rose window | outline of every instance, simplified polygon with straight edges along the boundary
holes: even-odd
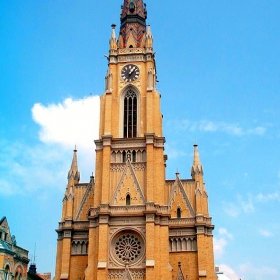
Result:
[[[133,233],[129,232],[131,233],[124,233],[120,235],[117,236],[114,243],[114,254],[116,259],[120,262],[129,264],[137,262],[143,254],[143,246],[140,237],[139,237]]]

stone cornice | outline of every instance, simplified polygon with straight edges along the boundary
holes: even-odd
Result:
[[[113,139],[111,135],[105,135],[101,138],[103,139],[95,140],[96,148],[96,150],[102,150],[104,146],[109,146],[113,149],[136,149],[134,148],[143,149],[145,148],[147,144],[153,144],[154,146],[155,147],[162,148],[164,147],[165,139],[164,137],[158,137],[157,135],[156,137],[154,133],[148,133],[144,136],[146,137],[128,138],[114,138]]]
[[[112,50],[110,50],[109,57],[109,64],[114,64],[130,62],[146,62],[150,61],[152,62],[154,61],[153,48],[149,47],[145,49],[143,48],[132,48],[118,49],[118,51]]]

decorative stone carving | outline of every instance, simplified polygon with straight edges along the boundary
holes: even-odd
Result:
[[[115,234],[111,240],[110,249],[110,266],[119,267],[129,266],[130,267],[141,267],[141,263],[142,263],[145,256],[145,251],[144,240],[141,234],[131,229],[126,229]]]
[[[145,202],[144,194],[141,188],[137,179],[131,163],[130,160],[128,160],[124,169],[121,177],[117,187],[113,196],[110,204],[113,205],[125,205],[125,199],[127,195],[128,193],[132,199],[132,205],[135,204],[144,204]]]
[[[123,164],[111,164],[110,171],[115,172],[123,172],[125,168],[125,165]]]
[[[197,241],[195,237],[170,237],[169,240],[169,251],[172,252],[176,252],[193,251],[197,251]]]
[[[116,258],[117,256],[118,260],[124,263],[132,263],[138,260],[143,252],[141,241],[139,239],[135,234],[131,233],[125,233],[127,234],[123,234],[116,240],[114,252]]]
[[[87,255],[88,249],[88,241],[84,240],[73,240],[72,243],[72,255]]]

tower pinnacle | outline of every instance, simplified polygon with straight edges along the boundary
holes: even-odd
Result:
[[[74,180],[79,181],[80,179],[80,172],[78,170],[77,153],[77,151],[76,146],[74,150],[73,157],[71,167],[68,173],[68,180]]]
[[[200,160],[200,158],[198,150],[198,145],[196,144],[194,144],[194,151],[193,166],[192,165],[191,173],[192,175],[197,174],[202,174],[203,176],[203,170]]]

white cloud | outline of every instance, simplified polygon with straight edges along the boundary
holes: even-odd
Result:
[[[214,237],[213,241],[214,247],[214,251],[215,259],[220,259],[223,255],[225,251],[225,248],[227,244],[227,240],[226,239],[222,237],[220,238],[216,238]]]
[[[53,104],[46,106],[39,104],[35,104],[32,109],[33,118],[40,126],[40,140],[44,143],[56,145],[57,148],[67,149],[68,153],[70,149],[73,149],[75,144],[77,146],[79,157],[79,168],[83,176],[83,172],[89,180],[90,173],[94,171],[95,155],[95,147],[94,140],[98,139],[99,134],[100,100],[100,96],[91,96],[83,99],[75,100],[68,98],[64,100],[62,104]]]
[[[251,213],[255,212],[255,205],[257,205],[261,203],[266,203],[274,201],[279,202],[280,202],[280,193],[277,191],[273,192],[275,193],[270,193],[266,194],[260,193],[256,195],[248,194],[247,197],[242,196],[237,194],[237,198],[235,202],[227,202],[223,201],[222,203],[224,211],[230,216],[233,217],[237,217],[239,214],[244,213]]]
[[[8,196],[13,195],[17,193],[19,193],[20,189],[19,188],[16,184],[13,184],[4,178],[5,179],[0,179],[0,194],[3,196]]]
[[[80,146],[88,148],[93,146],[93,141],[98,138],[99,120],[99,96],[93,96],[78,100],[74,100],[68,97],[62,104],[53,104],[46,106],[38,103],[33,106],[32,113],[34,121],[40,125],[40,140],[45,143],[54,143],[72,147],[76,144]]]
[[[29,146],[25,144],[15,143],[9,143],[11,144],[7,147],[0,145],[1,150],[0,161],[0,169],[3,170],[3,174],[1,178],[0,186],[0,194],[3,196],[19,194],[24,195],[29,192],[32,192],[38,189],[56,187],[58,182],[65,182],[66,184],[66,178],[67,174],[62,173],[70,167],[70,162],[66,163],[69,158],[61,148],[40,144],[40,143],[34,146]],[[64,187],[63,183],[59,187]]]
[[[219,234],[227,237],[230,239],[234,238],[233,237],[232,234],[229,233],[226,228],[219,228],[219,231],[218,229]]]
[[[219,264],[218,267],[219,267],[219,271],[221,272],[231,280],[240,280],[240,278],[236,272],[235,273],[234,269],[229,266],[225,264]]]
[[[279,279],[279,273],[277,268],[262,266],[257,267],[253,265],[250,263],[245,263],[240,265],[235,269],[226,264],[216,264],[218,265],[215,265],[219,267],[219,271],[221,272],[231,280],[250,279],[274,280]]]
[[[264,266],[260,266],[256,267],[250,263],[246,263],[239,266],[239,268],[240,274],[245,275],[240,279],[244,279],[246,275],[246,279],[279,279],[279,276],[278,269],[270,267]]]
[[[260,229],[259,232],[262,236],[266,237],[270,237],[273,236],[272,232],[262,229]]]
[[[236,217],[238,216],[240,212],[240,208],[237,204],[233,203],[226,202],[222,202],[223,208],[225,212],[226,213],[230,216],[232,217]]]
[[[251,128],[244,128],[239,125],[240,124],[235,123],[217,122],[205,120],[190,122],[192,121],[186,120],[181,121],[175,120],[170,120],[169,125],[176,128],[180,130],[188,130],[194,132],[194,131],[209,132],[223,132],[232,135],[236,136],[251,135],[249,134],[256,135],[261,135],[265,134],[266,130],[266,128],[261,126],[259,126]]]
[[[258,127],[251,129],[247,130],[247,133],[250,134],[262,135],[266,132],[266,128],[258,126]]]
[[[259,202],[266,203],[270,201],[275,201],[275,200],[280,202],[280,194],[277,190],[276,192],[268,194],[265,194],[261,193],[257,195],[256,200]]]
[[[33,119],[40,125],[39,134],[39,142],[33,145],[28,145],[22,142],[11,143],[7,144],[2,138],[0,144],[0,170],[3,171],[0,181],[0,194],[3,196],[20,194],[24,195],[29,192],[33,192],[39,189],[59,188],[63,190],[67,182],[67,173],[70,167],[72,158],[72,150],[77,143],[78,147],[78,162],[80,171],[82,175],[82,180],[89,181],[90,173],[94,171],[95,155],[95,145],[93,140],[98,138],[99,110],[99,97],[95,96],[79,100],[66,99],[62,104],[54,104],[47,106],[36,104],[32,107]],[[42,195],[43,190],[38,197],[40,199],[46,199],[46,195]]]
[[[171,145],[173,144],[165,144],[166,153],[167,153],[169,159],[175,159],[182,156],[186,156],[187,154],[184,150],[178,149],[175,147]]]
[[[229,238],[230,240],[233,238],[232,234],[229,233],[226,228],[219,228],[218,233],[219,234],[218,237],[214,237],[214,254],[216,259],[218,259],[222,257],[225,251],[225,247],[227,246]]]
[[[238,200],[244,212],[247,213],[254,212],[255,209],[254,208],[253,199],[252,195],[248,195],[248,198],[247,199],[243,199],[243,197],[239,195],[238,196]]]

